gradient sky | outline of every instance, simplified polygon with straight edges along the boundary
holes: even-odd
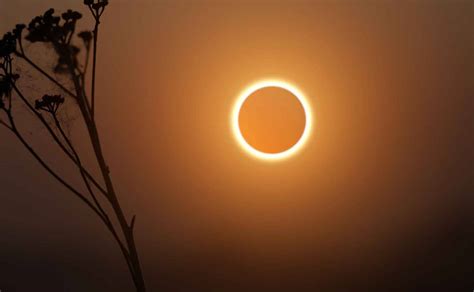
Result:
[[[251,1],[110,1],[101,28],[98,70],[97,121],[114,182],[128,214],[137,214],[136,235],[150,291],[272,291],[333,290],[408,289],[463,288],[473,290],[474,215],[474,103],[474,5],[472,1]],[[130,291],[132,284],[115,243],[91,212],[46,174],[12,136],[0,128],[0,291]],[[316,124],[306,147],[291,159],[271,164],[248,157],[236,143],[229,125],[232,106],[239,92],[255,81],[273,77],[289,81],[305,92],[312,105]],[[0,31],[6,31],[52,7],[62,10],[70,8],[84,12],[83,27],[91,27],[91,18],[80,0],[0,0]],[[26,114],[23,128],[52,164],[72,178],[75,174],[53,148],[38,125],[31,125]],[[33,100],[54,87],[35,75],[22,71],[21,83]],[[69,124],[73,139],[86,154],[89,148],[79,119]],[[42,66],[50,67],[55,58],[39,45],[27,48]],[[73,119],[78,115],[71,107],[66,113]]]

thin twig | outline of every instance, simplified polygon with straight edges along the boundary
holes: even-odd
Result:
[[[7,128],[7,129],[12,130],[12,129],[7,123],[2,120],[0,120],[0,125],[2,125]]]
[[[55,113],[52,114],[52,115],[56,125],[60,133],[75,157],[79,171],[88,191],[97,207],[101,212],[106,219],[110,222],[110,220],[97,199],[86,176],[84,172],[80,158],[72,143],[65,133]]]
[[[37,112],[34,108],[17,87],[13,82],[12,86],[14,90],[29,109],[42,123],[48,131],[56,143],[71,160],[79,167],[81,167],[85,174],[91,181],[103,194],[106,198],[108,195],[107,191],[102,187],[84,167],[78,165],[78,163],[71,154],[65,147],[54,132],[48,123],[41,114]]]
[[[133,273],[133,269],[131,268],[130,257],[129,253],[122,241],[119,237],[110,219],[107,214],[102,207],[94,193],[85,175],[82,167],[79,167],[80,172],[83,180],[94,202],[103,215],[106,222],[104,222],[118,244],[123,254],[131,272]],[[81,166],[80,158],[72,143],[65,133],[59,121],[55,115],[53,115],[53,118],[57,127],[61,134],[76,158],[78,162],[78,166]]]
[[[45,71],[37,65],[30,59],[24,54],[17,53],[17,57],[18,56],[23,59],[29,64],[43,75],[52,82],[56,85],[62,90],[72,97],[76,99],[77,99],[77,96],[60,83]]]
[[[73,187],[63,179],[54,171],[53,171],[28,143],[23,137],[17,128],[11,113],[8,113],[8,117],[11,125],[11,130],[17,137],[20,141],[39,163],[49,173],[57,180],[75,195],[97,214],[103,221],[104,219],[101,214],[91,202],[81,193]]]
[[[87,198],[78,191],[63,179],[47,165],[44,161],[28,143],[23,137],[17,129],[12,116],[10,112],[8,115],[10,122],[12,125],[11,130],[17,137],[24,146],[33,156],[41,165],[49,173],[75,195],[81,199],[88,207],[92,209],[97,216],[99,216],[111,233],[117,242],[123,254],[131,273],[134,277],[134,271],[131,264],[130,255],[128,251],[123,244],[117,234],[110,220],[102,215]]]
[[[78,102],[80,110],[86,124],[92,146],[103,178],[106,185],[109,200],[117,218],[126,241],[130,255],[130,260],[133,268],[132,277],[137,288],[137,291],[146,291],[143,275],[134,239],[133,234],[128,224],[128,222],[117,198],[111,178],[110,173],[103,154],[98,131],[94,120],[83,103]],[[73,79],[75,89],[78,96],[82,94],[82,90],[79,78],[74,73],[74,68],[72,64],[69,64],[71,76]]]
[[[95,20],[95,25],[93,33],[93,56],[92,71],[91,92],[91,115],[93,120],[94,120],[95,108],[95,88],[96,72],[96,68],[97,48],[97,44],[99,29],[99,22],[100,24],[98,17],[96,17]]]
[[[86,53],[84,62],[84,66],[83,71],[81,75],[82,83],[83,88],[85,89],[85,77],[86,73],[87,73],[90,56],[90,42],[88,42],[88,44],[86,47]],[[86,95],[85,90],[84,91],[84,95]]]

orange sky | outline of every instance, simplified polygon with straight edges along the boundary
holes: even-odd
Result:
[[[97,120],[116,187],[130,214],[137,213],[137,235],[150,287],[179,288],[240,286],[245,287],[272,287],[276,278],[291,286],[308,282],[311,287],[338,285],[337,278],[364,287],[364,277],[384,279],[389,274],[425,279],[416,267],[407,264],[414,258],[424,263],[435,258],[421,255],[426,250],[446,256],[433,245],[451,229],[462,235],[474,211],[472,198],[473,132],[473,10],[470,1],[346,1],[111,1],[102,24],[98,67]],[[0,257],[17,264],[20,270],[35,264],[40,267],[36,281],[49,286],[48,279],[67,277],[67,283],[81,283],[83,290],[97,288],[127,291],[130,284],[127,277],[115,283],[91,276],[107,270],[121,276],[127,273],[113,242],[90,213],[47,176],[8,133],[0,131],[1,166],[0,223],[0,248]],[[238,92],[255,81],[274,77],[294,83],[306,93],[318,124],[302,153],[274,165],[246,156],[237,145],[228,122]],[[5,32],[19,22],[25,22],[50,7],[80,9],[91,23],[80,1],[52,1],[17,0],[0,2],[0,29]],[[38,130],[31,133],[53,166],[72,174]],[[26,74],[19,81],[33,98],[51,85]],[[79,121],[71,125],[74,140],[87,152],[88,145]],[[54,59],[35,45],[28,48],[45,68]],[[455,252],[457,245],[449,241],[438,249]],[[464,273],[449,265],[447,278]],[[11,270],[7,274],[12,280],[19,275]],[[30,248],[31,241],[39,243],[35,251]]]

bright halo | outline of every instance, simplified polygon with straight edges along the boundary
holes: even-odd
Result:
[[[300,150],[304,146],[308,139],[312,128],[312,116],[310,106],[306,98],[302,92],[294,86],[286,82],[278,80],[266,80],[257,82],[243,90],[239,95],[233,107],[231,118],[231,124],[234,135],[239,145],[248,153],[249,153],[255,157],[266,160],[279,160],[287,158],[291,156]],[[246,99],[255,92],[266,87],[277,87],[288,91],[298,99],[303,108],[305,116],[305,126],[302,134],[298,141],[290,148],[284,151],[276,153],[268,153],[257,150],[248,143],[243,136],[239,124],[239,113]]]

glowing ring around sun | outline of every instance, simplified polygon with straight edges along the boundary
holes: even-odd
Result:
[[[286,82],[278,80],[265,80],[257,82],[243,90],[238,97],[234,105],[231,118],[231,124],[234,135],[238,143],[245,151],[258,158],[266,160],[279,160],[287,158],[291,156],[300,150],[304,146],[308,139],[312,128],[312,116],[310,106],[306,98],[302,92],[294,86]],[[248,97],[256,91],[267,87],[277,87],[288,91],[296,97],[302,105],[305,115],[305,128],[299,140],[290,148],[284,151],[276,153],[268,153],[257,150],[246,141],[241,132],[239,124],[239,114],[243,104]]]

